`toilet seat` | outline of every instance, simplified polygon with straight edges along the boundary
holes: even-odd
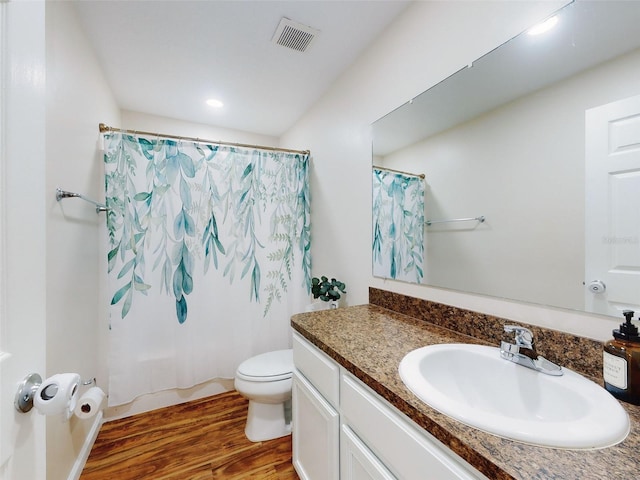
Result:
[[[286,350],[273,351],[261,354],[248,359],[241,363],[237,369],[236,376],[242,379],[255,382],[270,382],[288,379],[292,377],[293,365],[293,360],[292,349]]]

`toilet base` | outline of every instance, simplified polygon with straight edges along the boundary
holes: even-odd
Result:
[[[245,434],[250,441],[257,442],[269,440],[286,436],[291,434],[291,400],[284,403],[274,404],[268,404],[251,401],[249,403],[247,421],[245,429]]]

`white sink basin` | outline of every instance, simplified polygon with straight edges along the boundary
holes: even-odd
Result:
[[[416,396],[433,408],[468,425],[505,438],[547,447],[574,449],[591,449],[608,447],[621,442],[629,433],[629,416],[617,400],[602,387],[569,369],[563,368],[564,376],[550,376],[503,359],[498,348],[478,345],[458,344],[438,344],[417,349],[407,354],[400,363],[399,372],[404,383]]]

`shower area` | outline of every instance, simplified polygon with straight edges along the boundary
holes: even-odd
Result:
[[[122,130],[100,125],[104,164],[107,275],[109,407],[126,404],[145,394],[192,387],[214,379],[232,379],[240,362],[261,352],[289,348],[289,319],[292,314],[302,311],[309,300],[310,278],[310,240],[309,152],[248,145],[216,143],[189,138]]]

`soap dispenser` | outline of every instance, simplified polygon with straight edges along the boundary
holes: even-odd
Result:
[[[629,403],[640,405],[640,336],[637,328],[632,322],[634,312],[630,310],[624,310],[625,323],[621,324],[619,329],[613,330],[614,339],[608,341],[604,344],[603,359],[603,374],[605,388],[615,397]]]

